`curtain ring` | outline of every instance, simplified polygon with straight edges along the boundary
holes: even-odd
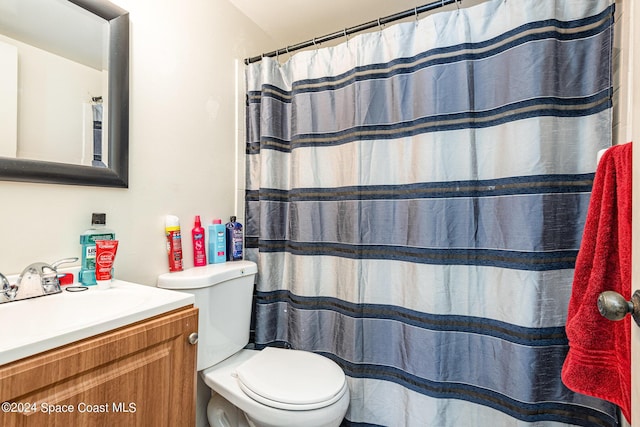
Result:
[[[379,17],[377,20],[378,26],[380,31],[382,31],[382,25]]]
[[[317,49],[316,37],[315,39],[315,36],[312,40],[314,47]]]
[[[418,15],[417,7],[418,6],[414,7],[415,18],[417,22],[418,20]]]
[[[347,46],[348,46],[349,40],[348,34],[347,31],[346,27],[343,31],[344,37],[345,37]]]
[[[459,12],[460,8],[460,4],[462,3],[462,0],[456,0],[456,6]]]

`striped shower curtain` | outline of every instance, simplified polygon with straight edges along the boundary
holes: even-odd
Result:
[[[351,400],[344,426],[496,427],[501,426],[617,426],[616,408],[610,403],[571,392],[561,384],[560,371],[568,347],[564,328],[573,272],[594,176],[597,151],[611,145],[613,4],[608,0],[491,0],[476,6],[437,14],[354,37],[337,46],[299,53],[282,65],[270,57],[247,67],[247,128],[246,257],[258,263],[255,316],[256,347],[279,345],[321,353],[339,363],[348,377]]]

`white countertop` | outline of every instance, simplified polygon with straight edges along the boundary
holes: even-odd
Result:
[[[194,296],[190,294],[122,281],[114,280],[110,288],[103,290],[93,286],[82,292],[70,292],[63,289],[62,293],[0,304],[0,322],[3,326],[0,336],[0,365],[64,345],[189,305],[194,303]]]

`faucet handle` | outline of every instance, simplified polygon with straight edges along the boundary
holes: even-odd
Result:
[[[64,276],[62,274],[58,274],[57,270],[60,265],[75,262],[79,259],[76,257],[70,257],[55,261],[50,265],[44,265],[42,269],[42,284],[45,295],[46,294],[62,292],[61,291],[59,279]]]
[[[78,261],[79,257],[68,257],[70,258],[66,258],[58,260],[52,263],[50,267],[54,270],[58,271],[57,270],[58,267],[63,264],[72,263]]]
[[[1,302],[6,302],[14,300],[17,292],[17,286],[11,285],[7,278],[0,272],[0,295],[4,295],[7,301],[0,301]]]

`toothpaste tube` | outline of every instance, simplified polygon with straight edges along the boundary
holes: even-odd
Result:
[[[95,272],[98,288],[104,289],[108,289],[111,285],[113,265],[118,246],[118,240],[95,240],[96,248],[96,268]]]

